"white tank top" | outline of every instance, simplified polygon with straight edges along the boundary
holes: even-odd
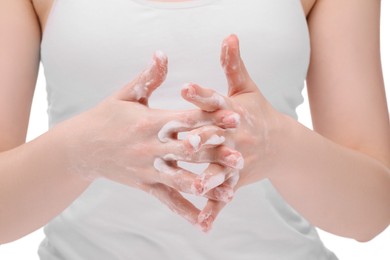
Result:
[[[231,33],[237,34],[240,39],[241,52],[250,74],[266,97],[280,112],[296,117],[295,109],[302,101],[301,94],[308,66],[310,50],[306,20],[299,0],[199,0],[171,3],[156,2],[145,0],[56,0],[48,20],[41,47],[41,56],[47,82],[49,120],[51,126],[96,105],[100,101],[131,80],[150,63],[152,53],[156,50],[163,50],[169,56],[169,72],[166,82],[156,91],[150,102],[151,107],[170,109],[185,109],[194,107],[180,99],[180,87],[187,82],[195,82],[223,93],[227,93],[226,81],[219,63],[220,46],[223,39]],[[88,260],[139,259],[234,260],[275,259],[279,260],[336,259],[322,244],[314,228],[304,219],[285,203],[268,180],[241,188],[233,200],[218,217],[211,232],[207,235],[174,214],[157,200],[144,192],[105,180],[100,180],[93,183],[78,199],[45,227],[46,238],[40,246],[39,255],[43,260]],[[195,204],[201,203],[199,199],[191,197]]]

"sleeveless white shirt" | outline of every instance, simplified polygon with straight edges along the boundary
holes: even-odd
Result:
[[[192,82],[215,89],[223,94],[227,93],[226,79],[219,63],[220,46],[223,39],[231,33],[237,34],[240,39],[241,54],[249,72],[265,96],[277,110],[296,118],[295,108],[302,102],[301,92],[307,72],[310,50],[306,20],[299,0],[197,0],[171,3],[142,0],[55,0],[43,37],[41,48],[41,56],[47,83],[50,127],[94,106],[131,80],[148,65],[155,50],[163,50],[169,57],[169,72],[166,82],[152,95],[150,107],[169,109],[185,109],[194,107],[180,98],[180,90],[184,83]],[[98,180],[93,183],[78,199],[45,227],[46,237],[39,249],[41,260],[138,259],[234,260],[275,259],[301,260],[308,259],[325,260],[338,259],[322,245],[314,228],[288,205],[284,201],[267,179],[263,181],[241,188],[231,203],[221,212],[210,233],[205,234],[172,212],[153,197],[141,191],[105,180]],[[205,200],[189,197],[199,206]]]

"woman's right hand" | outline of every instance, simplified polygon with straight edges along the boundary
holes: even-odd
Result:
[[[158,51],[153,57],[153,64],[135,79],[113,95],[94,108],[64,123],[63,128],[66,132],[67,146],[71,172],[92,180],[102,177],[141,189],[154,195],[164,203],[173,211],[184,217],[195,225],[200,211],[179,193],[182,192],[199,195],[201,194],[213,199],[222,200],[226,199],[221,192],[213,192],[213,189],[221,184],[242,166],[242,157],[240,153],[222,144],[225,129],[234,128],[238,125],[237,114],[226,110],[209,113],[197,109],[184,111],[175,111],[152,109],[148,107],[148,99],[154,90],[161,85],[167,75],[167,58]],[[211,163],[203,177],[178,167],[177,161],[185,161],[195,163]],[[190,135],[182,141],[177,138],[179,132],[193,131],[199,131],[196,137]],[[217,137],[220,142],[212,142],[208,141]]]

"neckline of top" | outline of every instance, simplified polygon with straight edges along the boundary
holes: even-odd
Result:
[[[165,2],[146,0],[133,0],[134,2],[154,8],[165,9],[177,9],[192,8],[199,7],[210,4],[220,0],[189,0],[181,2]]]

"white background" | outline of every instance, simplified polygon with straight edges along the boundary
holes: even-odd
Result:
[[[390,260],[390,227],[369,243],[359,243],[352,240],[335,236],[322,231],[319,231],[322,238],[326,246],[336,253],[341,260]],[[43,237],[42,229],[41,229],[23,238],[11,243],[0,246],[0,260],[22,260],[26,259],[33,260],[38,260],[37,251],[38,246]],[[47,130],[46,98],[44,77],[42,68],[41,68],[38,80],[37,88],[34,99],[30,124],[28,135],[28,139],[30,140]],[[381,30],[382,36],[382,55],[383,69],[386,85],[388,100],[390,104],[390,9],[390,1],[382,1],[382,26]],[[311,121],[307,101],[298,109],[300,121],[307,126],[311,128]]]

